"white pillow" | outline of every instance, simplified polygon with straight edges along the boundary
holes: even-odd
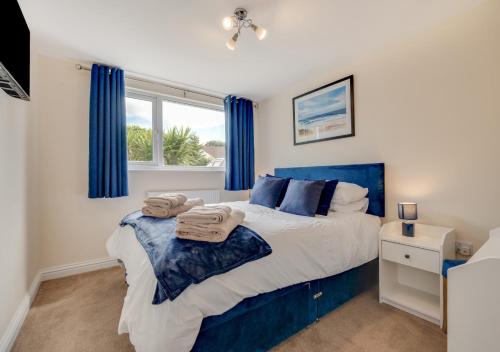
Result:
[[[346,205],[360,200],[367,196],[368,192],[368,188],[364,188],[352,183],[339,182],[335,190],[333,198],[332,197],[331,207],[332,209],[334,204]]]
[[[369,199],[367,198],[363,198],[363,199],[344,205],[338,204],[334,204],[332,210],[336,212],[345,213],[350,213],[359,212],[366,213],[369,203]]]

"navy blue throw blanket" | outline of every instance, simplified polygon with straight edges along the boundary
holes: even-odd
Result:
[[[140,210],[127,216],[121,221],[120,226],[131,225],[134,229],[138,240],[145,250],[153,267],[158,282],[152,304],[159,304],[168,299],[173,300],[178,296],[191,284],[197,284],[213,276],[227,272],[248,262],[256,260],[271,254],[272,250],[268,243],[253,231],[241,225],[235,228],[225,242],[215,243],[178,239],[175,234],[176,224],[176,218],[163,219],[144,216]]]

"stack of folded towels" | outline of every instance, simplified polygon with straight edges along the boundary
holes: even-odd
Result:
[[[212,206],[195,206],[192,209],[177,216],[176,233],[178,238],[209,242],[221,242],[225,241],[231,232],[244,221],[245,213],[237,209],[232,209],[228,206],[222,205],[214,205]]]
[[[201,206],[204,204],[203,200],[199,198],[189,199],[183,194],[177,193],[165,193],[158,196],[150,197],[144,201],[145,205],[142,209],[142,213],[147,216],[162,218],[167,218],[177,216],[177,215],[187,211],[196,206]]]

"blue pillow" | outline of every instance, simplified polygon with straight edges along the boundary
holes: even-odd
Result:
[[[328,212],[330,208],[332,199],[333,198],[336,187],[339,181],[337,180],[329,180],[325,182],[325,185],[320,198],[317,210],[316,209],[316,214],[323,215],[328,215]]]
[[[266,173],[266,177],[276,178],[285,180],[281,193],[276,205],[278,207],[280,206],[285,196],[288,187],[289,181],[290,183],[291,178],[282,178],[280,177],[267,174]]]
[[[316,212],[323,189],[325,185],[325,181],[323,180],[312,181],[308,180],[299,180],[291,179],[285,197],[280,207],[280,211],[298,215],[314,217]]]
[[[265,177],[259,176],[252,189],[249,204],[256,204],[271,208],[275,208],[281,193],[283,187],[286,179],[270,177]]]

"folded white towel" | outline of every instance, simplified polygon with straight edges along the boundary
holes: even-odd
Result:
[[[197,206],[184,213],[180,214],[177,218],[177,223],[192,224],[196,225],[209,224],[219,224],[225,221],[231,213],[231,209],[229,206],[221,205],[213,205],[211,206]]]
[[[142,213],[147,216],[162,218],[168,218],[176,216],[180,214],[189,210],[195,206],[200,206],[204,204],[204,201],[200,198],[188,199],[184,204],[179,206],[167,209],[163,207],[155,205],[147,205],[142,208]]]
[[[173,208],[182,205],[187,201],[187,197],[183,194],[179,193],[164,193],[157,196],[147,198],[144,202],[146,205],[150,205],[160,207],[166,209]]]
[[[229,235],[236,227],[242,223],[245,217],[245,213],[237,209],[232,209],[231,213],[223,223],[217,224],[211,224],[203,226],[190,224],[177,223],[176,235],[180,238],[199,241],[214,242],[222,242],[226,240]]]

